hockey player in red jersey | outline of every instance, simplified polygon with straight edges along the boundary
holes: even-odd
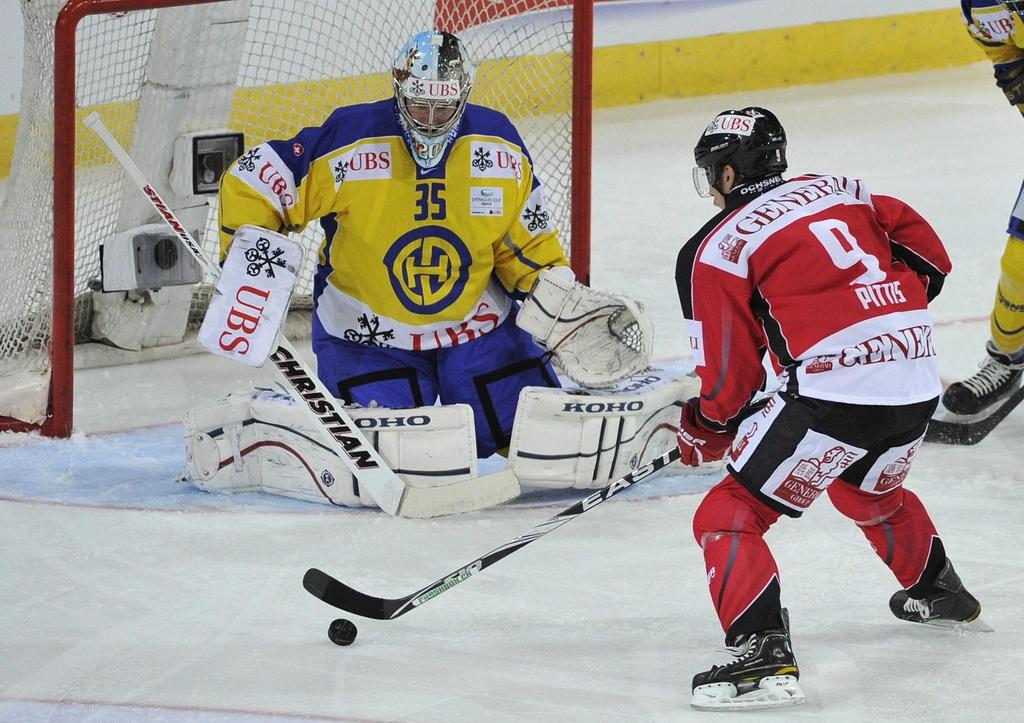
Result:
[[[694,676],[692,705],[700,708],[745,707],[796,704],[802,700],[776,563],[762,536],[781,515],[797,518],[824,491],[838,510],[857,524],[902,587],[889,601],[896,617],[917,622],[971,621],[980,613],[980,603],[963,588],[921,500],[902,485],[941,393],[928,304],[938,293],[951,264],[941,242],[927,222],[902,200],[870,193],[862,181],[838,175],[802,175],[786,181],[786,135],[771,111],[751,107],[719,113],[695,146],[694,184],[722,210],[680,249],[675,277],[701,384],[701,396],[683,406],[678,437],[683,463],[694,465],[728,456],[725,478],[708,493],[694,514],[694,535],[703,549],[710,594],[735,660]],[[768,385],[765,357],[777,376],[778,389],[763,407],[750,407],[755,395]]]

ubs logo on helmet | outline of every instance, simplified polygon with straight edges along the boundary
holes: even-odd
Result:
[[[718,116],[710,123],[705,132],[705,135],[720,134],[734,134],[738,135],[749,136],[753,133],[755,118],[749,115],[728,114]]]
[[[420,314],[432,314],[444,310],[459,298],[468,280],[472,257],[466,244],[451,230],[438,226],[424,226],[410,231],[398,238],[391,246],[385,255],[384,260],[392,287],[398,299],[407,310]]]

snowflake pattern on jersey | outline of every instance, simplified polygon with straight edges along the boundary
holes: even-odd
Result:
[[[256,161],[260,159],[261,157],[257,148],[253,148],[243,154],[238,160],[238,167],[240,171],[254,172],[256,167]]]
[[[394,330],[380,330],[380,318],[374,315],[371,321],[365,313],[358,317],[359,326],[367,333],[354,329],[345,330],[343,337],[347,341],[378,347],[388,347],[387,341],[395,339]]]
[[[477,148],[474,153],[474,157],[471,164],[474,167],[482,171],[489,169],[494,165],[490,152],[482,148]]]
[[[285,251],[279,247],[270,252],[270,241],[264,237],[260,237],[256,243],[256,247],[245,250],[245,258],[249,263],[246,271],[247,275],[255,277],[263,273],[269,278],[275,278],[274,265],[285,269],[285,261],[279,258]]]
[[[333,168],[335,184],[340,184],[344,181],[348,170],[348,159],[342,159],[335,164]]]
[[[539,204],[535,204],[532,208],[528,205],[524,210],[522,219],[528,230],[533,232],[539,229],[547,229],[549,220],[549,213]]]

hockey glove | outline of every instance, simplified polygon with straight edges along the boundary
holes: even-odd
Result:
[[[1011,105],[1017,105],[1024,104],[1024,59],[1005,63],[1001,63],[994,66],[995,79],[998,86],[1005,94]]]
[[[705,463],[722,459],[731,447],[735,435],[731,432],[714,430],[703,421],[699,413],[697,399],[691,399],[683,405],[677,436],[677,443],[681,452],[681,462],[688,466],[696,467]]]

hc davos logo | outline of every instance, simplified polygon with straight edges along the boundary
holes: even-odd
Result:
[[[432,225],[414,229],[404,234],[395,241],[385,255],[384,260],[394,292],[404,307],[411,312],[421,314],[432,314],[444,310],[459,298],[468,280],[472,257],[466,244],[451,230],[438,226]]]

